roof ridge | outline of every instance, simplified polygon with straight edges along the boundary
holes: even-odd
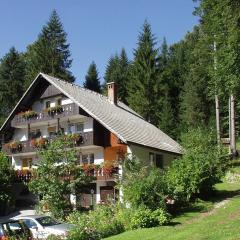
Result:
[[[102,94],[89,89],[81,86],[75,83],[72,83],[60,78],[56,77],[43,73],[40,74],[47,75],[48,77],[55,78],[57,80],[64,82],[65,84],[69,84],[73,86],[77,87],[85,91],[87,91],[93,93],[97,95],[101,95],[99,96],[106,98],[108,101],[108,97]],[[118,101],[120,102],[119,99]]]

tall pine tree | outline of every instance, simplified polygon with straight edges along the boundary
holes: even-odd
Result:
[[[137,49],[134,50],[134,58],[131,69],[131,75],[130,80],[128,86],[129,91],[128,102],[131,108],[140,114],[148,121],[154,124],[157,124],[156,107],[157,94],[158,74],[158,49],[155,48],[156,45],[155,38],[151,31],[151,27],[149,23],[145,20],[142,31],[138,38],[138,44]]]
[[[101,91],[101,87],[100,80],[98,76],[97,66],[96,66],[95,62],[92,62],[89,67],[87,74],[85,77],[84,87],[93,91],[100,93]]]
[[[29,46],[28,47],[26,55],[27,68],[26,71],[26,87],[30,84],[39,72],[43,72],[63,79],[67,81],[72,82],[75,80],[72,74],[69,70],[71,66],[72,60],[70,59],[70,55],[69,44],[67,44],[67,35],[63,28],[62,24],[58,15],[56,11],[54,10],[51,15],[49,20],[45,26],[43,26],[42,30],[36,42]]]
[[[14,47],[12,47],[6,55],[1,59],[0,68],[0,122],[2,122],[7,116],[22,96],[24,90],[23,88],[24,84],[25,70],[25,62],[24,62],[22,54],[18,53]]]
[[[110,57],[106,70],[104,78],[105,80],[105,86],[107,82],[114,82],[117,84],[118,88],[118,98],[127,105],[127,101],[128,91],[127,84],[129,80],[129,68],[130,64],[125,50],[124,47],[121,51],[120,55],[116,54],[114,57]]]

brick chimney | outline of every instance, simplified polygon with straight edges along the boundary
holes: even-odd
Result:
[[[115,83],[113,82],[109,82],[111,83],[107,83],[108,97],[108,99],[112,102],[110,103],[117,104],[117,87]]]

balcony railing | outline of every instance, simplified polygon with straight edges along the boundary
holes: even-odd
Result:
[[[103,168],[98,169],[94,169],[86,171],[85,169],[85,172],[90,176],[92,176],[96,178],[96,180],[104,180],[104,181],[108,180],[112,180],[116,179],[116,178],[119,173],[119,168],[117,167],[112,167],[107,170]]]
[[[10,145],[12,144],[7,143],[2,145],[2,151],[8,155],[24,153],[35,152],[38,150],[38,146],[34,145],[32,140],[30,141],[23,141],[19,142],[13,146]],[[80,134],[82,140],[78,141],[73,141],[71,147],[80,147],[92,145],[94,144],[93,137],[93,132],[88,132]],[[57,138],[57,136],[53,138],[43,138],[45,142],[50,142]]]
[[[114,168],[113,171],[109,172],[105,172],[103,169],[95,170],[91,173],[87,173],[91,176],[93,176],[97,179],[95,180],[115,180],[118,174],[118,168]],[[35,175],[36,177],[36,169],[30,169],[28,170],[16,170],[15,173],[15,181],[18,182],[24,182],[26,183],[30,181]]]
[[[34,123],[38,122],[47,121],[54,119],[66,117],[79,114],[79,108],[75,103],[71,103],[71,104],[62,105],[61,107],[61,111],[53,112],[47,111],[43,111],[39,113],[35,116],[30,118],[27,118],[20,114],[15,115],[15,116],[11,122],[12,127]]]
[[[23,182],[27,183],[28,182],[32,179],[34,175],[34,171],[32,170],[16,170],[15,173],[15,181],[18,182]]]

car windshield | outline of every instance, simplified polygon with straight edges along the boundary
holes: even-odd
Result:
[[[45,227],[47,226],[51,226],[59,224],[61,224],[50,217],[48,216],[47,216],[45,217],[36,218],[36,219],[41,225]]]

